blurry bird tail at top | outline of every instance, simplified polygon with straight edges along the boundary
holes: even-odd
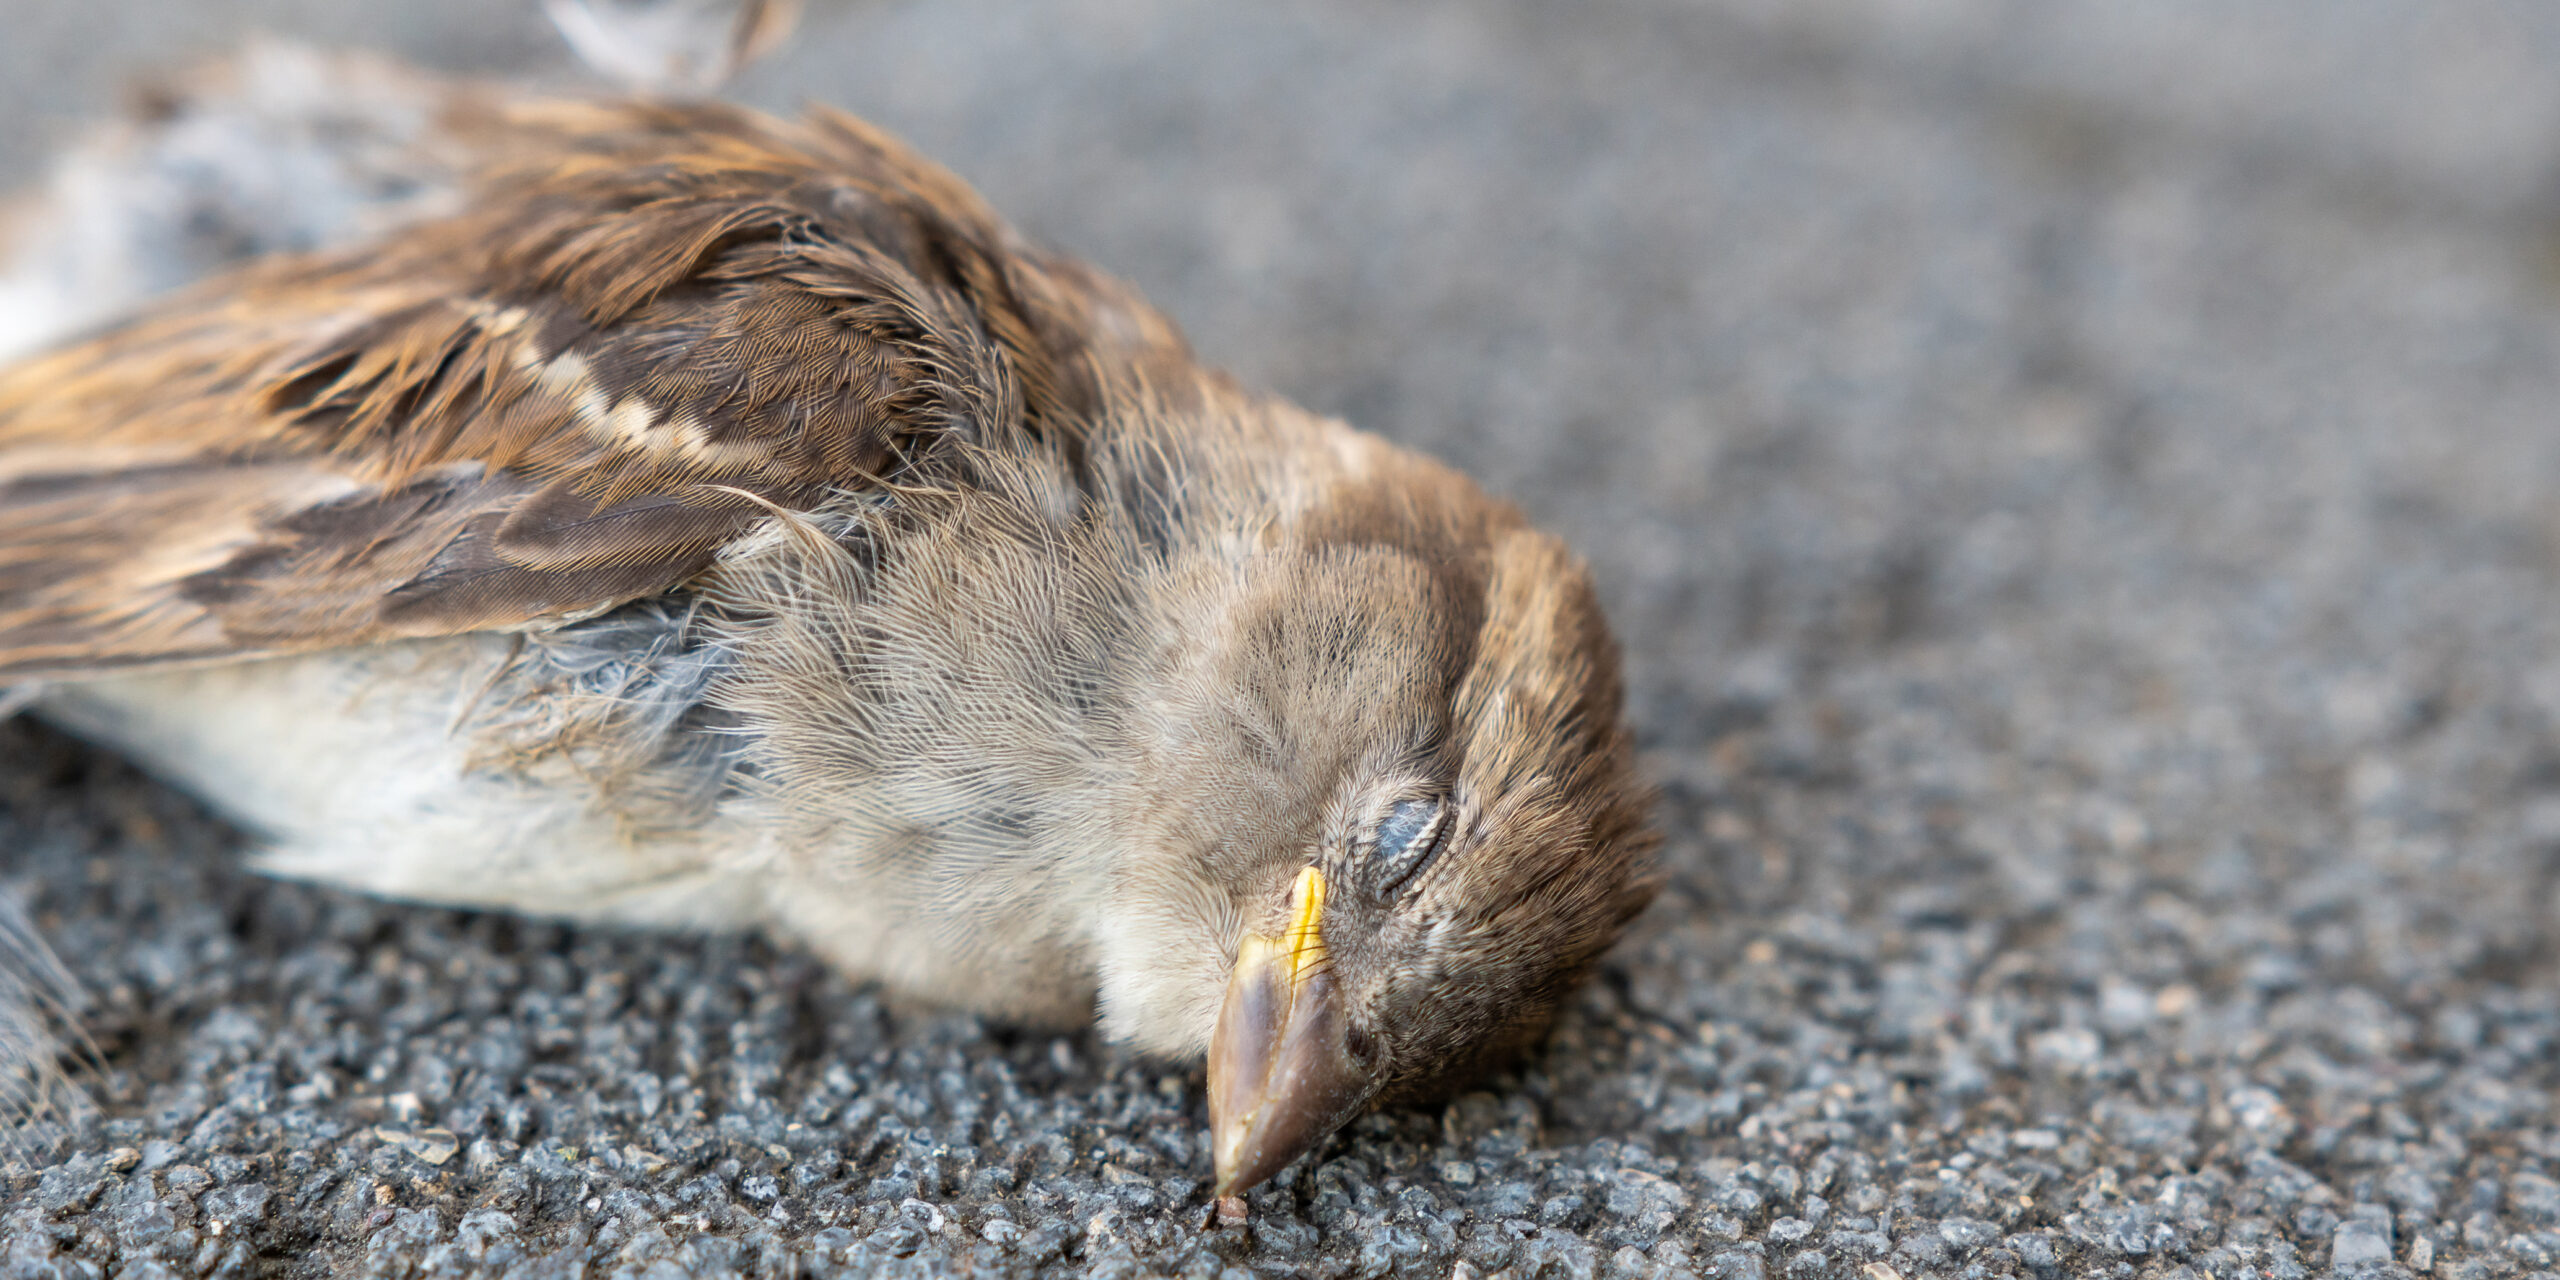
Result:
[[[544,0],[544,11],[577,55],[594,71],[628,89],[644,93],[699,94],[716,91],[744,68],[780,44],[796,27],[800,10],[799,0]]]
[[[436,77],[384,56],[258,38],[232,54],[150,78],[134,87],[127,116],[91,131],[57,159],[42,186],[0,205],[0,361],[46,347],[147,300],[256,257],[332,247],[443,211],[455,196],[460,156],[448,125],[488,88],[469,79]],[[597,75],[637,91],[683,94],[712,91],[787,38],[798,24],[799,0],[544,0],[544,8],[571,48]]]
[[[387,58],[261,38],[230,55],[152,77],[133,87],[126,115],[90,130],[56,159],[42,183],[0,205],[0,361],[47,346],[145,301],[255,257],[329,247],[443,210],[454,196],[456,155],[445,122],[479,90],[468,81],[435,78]]]

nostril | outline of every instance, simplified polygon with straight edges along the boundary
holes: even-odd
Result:
[[[1350,1057],[1365,1069],[1373,1068],[1377,1059],[1377,1047],[1373,1036],[1360,1024],[1354,1023],[1346,1027],[1343,1039],[1344,1048]]]

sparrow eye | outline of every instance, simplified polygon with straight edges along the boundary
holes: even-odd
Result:
[[[1389,895],[1419,872],[1437,852],[1447,831],[1446,806],[1438,800],[1404,800],[1393,806],[1378,828],[1371,855],[1376,889],[1381,896]]]

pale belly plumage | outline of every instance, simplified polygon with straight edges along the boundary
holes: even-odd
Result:
[[[679,927],[735,927],[757,923],[764,915],[756,876],[734,865],[741,841],[720,816],[692,832],[632,831],[587,787],[487,768],[473,721],[509,663],[512,637],[476,635],[222,665],[158,671],[57,684],[38,696],[38,714],[121,751],[197,795],[262,840],[255,862],[261,871],[407,899]]]
[[[672,803],[637,770],[600,767],[596,755],[526,744],[528,724],[554,731],[563,719],[540,706],[559,691],[529,688],[516,637],[489,634],[59,683],[37,695],[36,714],[123,752],[235,820],[258,841],[251,863],[262,872],[408,900],[634,926],[687,929],[770,928],[809,944],[847,972],[927,999],[1039,1022],[1074,1023],[1091,1016],[1093,940],[1025,903],[1021,876],[934,874],[934,863],[964,854],[918,835],[917,823],[794,825],[752,786],[733,786],[696,807]],[[1042,906],[1081,895],[1049,866]],[[959,800],[910,795],[882,800],[901,809],[952,808]],[[985,850],[964,855],[987,871]]]

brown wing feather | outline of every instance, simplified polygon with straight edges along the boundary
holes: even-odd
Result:
[[[505,106],[453,124],[486,158],[462,211],[353,251],[266,261],[193,289],[110,331],[0,373],[0,676],[275,653],[407,637],[535,625],[678,587],[767,510],[910,473],[963,440],[1000,449],[1073,438],[1109,386],[1188,359],[1171,327],[1107,278],[1025,249],[965,186],[857,121],[825,114],[797,126],[710,105],[543,103]]]

